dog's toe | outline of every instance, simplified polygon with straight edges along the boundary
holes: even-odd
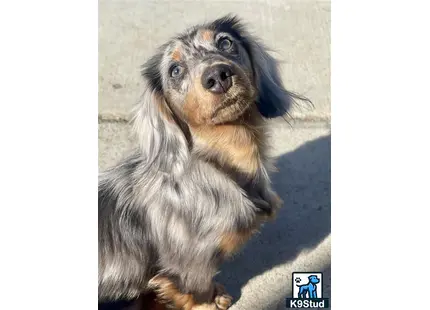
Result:
[[[214,283],[215,288],[214,293],[215,296],[214,301],[216,305],[218,310],[224,310],[228,309],[231,305],[233,300],[231,296],[227,294],[225,289],[224,286],[219,283]]]
[[[220,295],[215,297],[215,303],[218,309],[221,310],[225,310],[229,308],[231,306],[232,302],[232,297],[226,294],[222,295]]]

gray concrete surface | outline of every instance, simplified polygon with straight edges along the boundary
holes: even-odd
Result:
[[[99,169],[103,170],[128,153],[133,146],[134,139],[130,135],[126,121],[130,108],[136,101],[140,93],[139,67],[158,45],[164,42],[170,35],[196,22],[231,12],[241,15],[269,45],[278,50],[280,58],[284,60],[283,69],[283,78],[289,89],[306,95],[314,102],[315,109],[296,109],[293,113],[295,119],[290,125],[281,119],[271,121],[273,148],[272,154],[279,157],[277,166],[280,171],[273,176],[274,187],[286,203],[275,222],[266,224],[259,235],[255,236],[239,254],[223,266],[217,278],[235,298],[234,310],[249,310],[284,309],[285,297],[292,295],[291,280],[293,271],[324,271],[324,295],[330,294],[330,129],[330,2],[322,1],[157,1],[111,1],[99,0]]]

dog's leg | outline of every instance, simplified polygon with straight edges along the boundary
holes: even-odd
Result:
[[[269,206],[268,213],[267,211],[265,220],[271,220],[275,218],[278,211],[282,206],[283,205],[283,201],[282,200],[276,192],[272,190],[270,186],[269,185],[264,187],[263,187],[260,192],[261,197]]]
[[[274,219],[278,210],[282,207],[283,201],[271,187],[270,183],[266,180],[263,180],[257,184],[249,183],[243,184],[242,186],[247,193],[249,199],[254,203],[255,207],[259,208],[258,216],[261,222],[264,222],[268,220]]]
[[[308,295],[309,297],[309,291],[307,287],[305,286],[304,286],[300,288],[300,292],[299,294],[300,298],[307,298]]]
[[[298,297],[301,298],[305,298],[305,291],[303,287],[304,286],[300,286],[299,288],[299,292]]]
[[[317,298],[316,289],[316,288],[317,287],[313,286],[310,291],[310,293],[311,297],[309,298]]]
[[[205,297],[200,296],[197,298],[192,294],[185,294],[179,291],[175,284],[169,279],[163,276],[157,276],[149,281],[149,286],[154,289],[157,296],[161,303],[170,304],[176,308],[174,309],[189,310],[225,310],[229,308],[233,299],[225,293],[224,289],[220,284],[214,283]]]

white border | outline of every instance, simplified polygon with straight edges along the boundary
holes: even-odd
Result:
[[[97,1],[7,1],[0,6],[1,52],[1,114],[0,118],[1,148],[0,154],[2,188],[1,195],[0,235],[2,248],[0,260],[1,307],[7,309],[95,309],[97,301],[97,228],[96,224],[97,136]],[[420,272],[428,280],[429,190],[429,80],[428,9],[412,1],[344,1],[333,1],[332,28],[332,107],[332,213],[333,253],[331,305],[333,309],[418,309],[423,307],[425,289],[414,294],[408,280],[408,271]]]
[[[0,64],[1,83],[0,100],[1,165],[0,236],[1,240],[0,269],[1,300],[0,309],[95,309],[97,302],[97,138],[97,19],[98,14],[97,1],[3,1],[0,6],[1,51]]]
[[[422,309],[426,303],[426,294],[415,294],[415,288],[411,286],[408,271],[419,271],[425,280],[429,278],[429,215],[430,201],[428,197],[429,185],[429,113],[430,109],[429,90],[429,58],[430,52],[428,39],[429,17],[423,1],[343,1],[332,2],[332,236],[332,293],[331,304],[334,309],[391,309]]]

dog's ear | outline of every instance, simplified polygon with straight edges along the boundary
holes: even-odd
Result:
[[[183,127],[181,127],[180,121],[173,112],[166,101],[163,94],[160,70],[161,53],[159,53],[143,65],[142,75],[144,80],[144,91],[140,99],[133,112],[132,120],[133,128],[138,138],[142,154],[145,158],[147,164],[160,171],[172,174],[179,174],[182,172],[189,155],[189,151],[188,142]]]
[[[258,91],[257,106],[261,114],[267,118],[271,118],[285,115],[289,111],[292,104],[299,100],[304,101],[312,105],[310,100],[302,96],[286,90],[283,85],[280,74],[278,61],[268,53],[268,49],[260,40],[249,33],[246,29],[246,25],[236,16],[232,14],[227,15],[214,21],[211,26],[214,30],[230,32],[239,39],[247,51],[250,57],[254,73],[254,77]]]
[[[254,71],[254,77],[258,90],[257,107],[262,115],[267,118],[271,118],[284,115],[288,112],[291,106],[293,98],[291,93],[284,88],[280,75],[278,62],[268,53],[268,49],[256,38],[248,39],[248,45],[249,53]]]
[[[285,115],[290,109],[293,103],[296,103],[296,100],[301,100],[311,103],[308,99],[286,90],[282,81],[279,68],[279,63],[274,57],[269,54],[268,49],[258,38],[252,38],[248,36],[247,43],[248,50],[254,71],[255,80],[258,90],[257,107],[262,115],[267,118],[271,118]]]

